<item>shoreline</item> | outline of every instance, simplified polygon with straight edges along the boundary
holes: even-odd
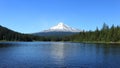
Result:
[[[86,43],[91,44],[120,44],[120,42],[107,42],[95,41],[91,41],[87,42],[89,41],[86,41],[82,42],[79,43],[84,43],[88,44]]]
[[[4,42],[2,43],[7,42],[68,42],[79,43],[92,44],[120,44],[120,42],[108,42],[96,41],[82,41],[84,42],[76,41],[7,41],[3,40],[5,41],[1,40],[0,41],[0,42]]]

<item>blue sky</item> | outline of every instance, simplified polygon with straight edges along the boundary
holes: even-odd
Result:
[[[98,27],[101,28],[104,22],[110,26],[113,24],[116,25],[120,25],[120,0],[0,0],[0,25],[4,26],[16,31],[23,33],[30,33],[37,32],[50,28],[50,27],[55,25],[59,23],[59,22],[63,22],[68,25],[75,28],[87,30],[95,30],[97,26]]]

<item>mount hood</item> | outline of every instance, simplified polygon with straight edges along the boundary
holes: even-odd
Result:
[[[67,36],[75,34],[81,32],[79,29],[76,29],[69,26],[61,22],[55,26],[52,27],[47,30],[45,30],[41,32],[33,33],[33,35],[40,36],[55,36],[59,37],[63,36]]]
[[[42,31],[44,32],[80,32],[80,30],[78,29],[73,28],[61,22],[60,23],[55,26],[54,26],[47,30]]]

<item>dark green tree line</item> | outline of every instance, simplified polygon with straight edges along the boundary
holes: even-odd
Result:
[[[119,42],[120,40],[120,26],[116,26],[112,25],[112,27],[110,27],[106,24],[104,23],[102,28],[100,31],[97,27],[95,31],[85,31],[81,32],[78,34],[70,36],[65,39],[63,38],[64,41],[66,41],[66,39],[70,40],[71,41],[84,42],[85,40],[85,42],[89,41],[94,42],[92,41],[101,42]]]
[[[27,34],[22,34],[11,30],[5,27],[1,26],[0,27],[0,40],[9,41],[37,41],[35,40],[40,41],[41,41],[45,39],[44,37],[36,36],[31,35]]]

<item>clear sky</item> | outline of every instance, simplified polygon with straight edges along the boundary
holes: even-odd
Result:
[[[68,25],[72,27],[77,28],[83,30],[95,30],[97,26],[100,28],[102,27],[102,25],[104,22],[110,26],[113,24],[116,25],[120,25],[120,0],[0,0],[0,25],[4,26],[16,31],[23,33],[28,33],[39,32],[46,29],[50,28],[50,27],[55,25],[59,23],[59,22],[63,22]]]

